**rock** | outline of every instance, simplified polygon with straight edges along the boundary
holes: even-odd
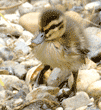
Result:
[[[6,46],[6,45],[5,41],[1,38],[0,39],[0,45],[5,46]]]
[[[11,51],[10,50],[8,47],[4,46],[2,47],[0,47],[0,57],[4,60],[12,60],[14,56],[14,53]]]
[[[21,52],[19,53],[25,55],[26,55],[30,52],[30,48],[25,42],[23,39],[18,39],[14,44],[15,46],[14,51],[17,53]]]
[[[61,2],[61,0],[54,0],[56,1],[52,0],[51,1],[51,3],[55,5],[58,4],[62,3]]]
[[[42,63],[36,59],[30,59],[26,61],[23,61],[19,64],[25,65],[25,67],[29,67],[39,65],[37,64]]]
[[[9,35],[20,36],[22,33],[24,29],[23,28],[21,25],[12,23],[11,22],[9,23],[2,18],[0,21],[1,22],[0,25],[1,25],[0,28],[0,32],[6,34],[7,35],[8,34]]]
[[[5,14],[4,17],[11,22],[17,24],[19,23],[19,17],[21,17],[16,14]]]
[[[89,10],[87,11],[92,10],[90,11],[94,10],[95,10],[95,11],[100,9],[101,7],[101,1],[95,1],[90,3],[89,2],[86,6],[85,4],[85,8],[84,6],[85,10]]]
[[[8,110],[12,110],[16,108],[17,107],[18,107],[24,103],[24,100],[20,98],[19,99],[15,99],[11,98],[11,99],[6,101],[6,106]]]
[[[97,81],[89,85],[87,89],[87,93],[91,96],[96,97],[101,97],[101,80],[100,80],[98,81]]]
[[[48,98],[49,96],[47,97],[47,93],[51,95],[56,95],[59,92],[59,88],[58,87],[41,86],[32,90],[29,94],[27,94],[27,96],[26,96],[26,100],[29,100],[30,101],[34,99],[44,98],[47,97]],[[45,94],[44,93],[45,93]],[[44,95],[43,94],[44,94]],[[51,97],[51,96],[50,97]]]
[[[89,27],[85,29],[85,30],[87,37],[86,35],[89,45],[88,49],[91,51],[88,53],[88,58],[92,59],[93,61],[97,63],[98,62],[100,61],[101,57],[100,58],[101,50],[101,38],[100,34],[101,30],[100,28],[93,27]]]
[[[84,107],[81,107],[75,110],[86,110],[87,108],[87,106],[82,106]]]
[[[22,79],[23,79],[24,75],[25,77],[26,71],[25,66],[21,64],[17,63],[19,62],[9,61],[5,61],[0,67],[1,69],[7,71],[8,70],[10,74],[15,75]]]
[[[19,12],[21,16],[25,14],[33,11],[33,7],[30,3],[26,2],[27,3],[23,3],[20,7],[19,5]]]
[[[88,94],[84,92],[78,92],[76,95],[76,96],[69,98],[66,99],[62,101],[62,104],[64,108],[66,108],[66,110],[67,110],[67,108],[71,108],[70,107],[74,109],[76,109],[80,107],[87,106],[90,102],[90,100]],[[68,110],[69,110],[70,109],[68,109]]]
[[[1,69],[0,70],[0,75],[9,75],[9,71]]]
[[[91,60],[87,58],[85,59],[86,61],[86,69],[85,67],[86,70],[89,69],[87,70],[94,69],[97,67],[97,64]]]
[[[70,89],[66,87],[65,89],[63,86],[63,88],[59,90],[58,94],[56,96],[58,99],[58,101],[61,101],[67,97],[65,96],[69,96],[69,93]]]
[[[0,100],[4,100],[8,98],[9,97],[13,96],[13,92],[12,92],[8,90],[4,90],[0,91]]]
[[[42,11],[45,7],[48,8],[44,5],[49,5],[47,6],[51,7],[49,3],[46,1],[45,1],[41,0],[43,1],[38,1],[33,4],[34,10],[34,11],[38,12]]]
[[[78,75],[77,82],[77,90],[80,91],[86,91],[89,85],[96,81],[100,79],[100,75],[98,74],[96,70],[92,69],[90,70],[80,70]]]
[[[12,103],[17,106],[17,105],[21,105],[23,102],[24,101],[20,98],[14,101],[16,102]]]
[[[4,63],[3,62],[3,59],[1,57],[0,59],[0,64]]]
[[[100,75],[101,77],[101,64],[99,64],[96,68],[97,71]]]
[[[70,10],[73,11],[78,12],[78,13],[83,11],[83,6],[72,6],[74,7]]]
[[[18,24],[10,23],[12,24],[7,26],[7,30],[8,34],[10,34],[18,38],[21,34],[22,35],[23,30],[24,30],[22,26]]]
[[[6,88],[4,86],[0,84],[0,91],[4,90]],[[1,78],[0,80],[1,82]]]
[[[37,12],[31,12],[33,13],[29,13],[22,16],[19,20],[19,24],[22,26],[28,31],[34,34],[38,29],[38,22],[39,14],[41,13]]]
[[[48,2],[45,6],[44,4],[44,8],[51,8],[51,6]]]
[[[101,98],[100,96],[98,103],[98,106],[100,110],[101,108]]]
[[[59,68],[54,68],[52,71],[52,72],[47,80],[47,84],[48,86],[52,86],[56,87],[60,85],[62,82],[66,80],[70,73],[66,70],[67,71],[61,71],[61,69]]]
[[[57,110],[63,110],[63,108],[62,107],[58,107],[58,108],[55,109]]]
[[[23,79],[25,76],[27,72],[24,65],[19,64],[15,66],[14,69],[14,74],[20,78],[21,79]]]
[[[26,42],[27,45],[30,45],[31,43],[31,39],[35,36],[33,34],[28,31],[23,31],[22,35],[19,37],[22,39]]]
[[[15,99],[19,99],[20,98],[25,100],[26,94],[24,90],[20,89],[14,96],[13,98]]]
[[[5,89],[13,91],[12,90],[15,88],[16,90],[20,90],[23,86],[25,84],[24,81],[21,80],[15,76],[11,75],[0,75],[0,78],[4,84],[5,88]]]

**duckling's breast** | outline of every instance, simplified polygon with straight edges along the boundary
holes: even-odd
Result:
[[[72,71],[74,71],[78,70],[78,69],[84,62],[84,57],[83,59],[82,55],[78,54],[73,53],[75,54],[67,53],[64,49],[64,48],[59,42],[55,41],[54,42],[48,41],[50,42],[44,42],[40,44],[35,47],[34,47],[33,51],[36,58],[42,62],[44,64],[50,65],[52,68],[59,67],[61,69],[66,69],[64,70],[68,69]]]

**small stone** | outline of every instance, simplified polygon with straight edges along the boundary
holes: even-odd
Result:
[[[58,108],[55,109],[57,110],[63,110],[63,108],[62,107],[58,107]]]
[[[46,104],[43,104],[42,108],[46,110],[48,108]]]
[[[9,71],[1,69],[0,70],[0,76],[1,74],[4,75],[9,75]]]
[[[20,99],[16,99],[16,102],[15,100],[14,105],[17,105],[15,106],[20,105],[23,103],[23,99],[19,98]]]

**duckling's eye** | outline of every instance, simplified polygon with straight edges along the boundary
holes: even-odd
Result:
[[[61,25],[59,28],[59,30],[65,26]]]

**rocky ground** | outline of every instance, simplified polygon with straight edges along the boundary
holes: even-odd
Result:
[[[41,0],[32,0],[31,3],[23,0],[0,0],[0,110],[97,110],[101,109],[101,61],[100,63],[101,57],[101,31],[100,27],[101,21],[101,1],[99,0]],[[72,93],[68,98],[67,98],[68,92],[72,86],[73,82],[73,78],[72,74],[69,78],[65,78],[65,74],[58,68],[49,69],[49,70],[45,72],[43,85],[41,85],[34,89],[34,84],[38,74],[44,67],[42,63],[35,58],[29,45],[31,44],[31,39],[36,36],[38,29],[38,18],[40,13],[42,9],[54,6],[62,11],[67,15],[68,15],[78,22],[82,24],[85,28],[85,32],[89,43],[89,47],[90,51],[88,54],[88,58],[86,58],[86,64],[81,66],[78,74],[77,83],[77,93],[74,97]],[[60,90],[59,85],[64,82],[65,82]],[[72,14],[72,11],[75,11],[75,15]],[[46,85],[47,82],[47,87]]]

